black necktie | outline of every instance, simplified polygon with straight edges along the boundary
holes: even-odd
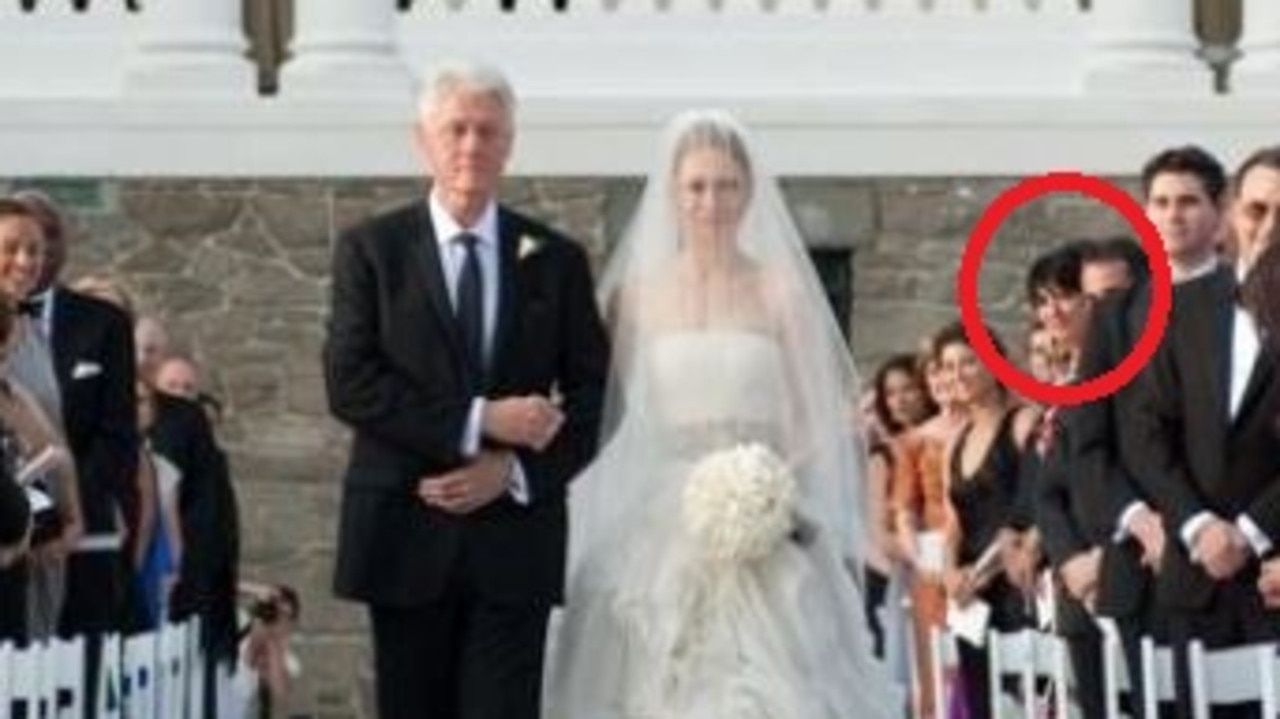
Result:
[[[44,304],[44,297],[29,297],[29,298],[21,300],[16,304],[19,312],[37,320],[42,319]]]
[[[458,279],[455,312],[473,378],[477,383],[484,375],[484,360],[483,277],[478,250],[479,237],[471,233],[463,232],[453,239],[465,248],[465,256]]]

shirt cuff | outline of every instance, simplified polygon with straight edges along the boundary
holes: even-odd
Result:
[[[1112,538],[1113,543],[1121,543],[1128,539],[1132,535],[1129,526],[1139,512],[1150,509],[1144,501],[1136,500],[1126,506],[1120,515],[1118,523]]]
[[[1183,524],[1179,531],[1179,535],[1182,541],[1188,550],[1194,557],[1194,540],[1198,532],[1209,523],[1214,520],[1215,516],[1212,512],[1202,510],[1194,515]]]
[[[1273,547],[1273,542],[1256,524],[1247,514],[1239,514],[1235,520],[1236,526],[1245,536],[1255,554],[1260,558],[1268,554]]]
[[[470,458],[475,456],[479,453],[482,429],[483,415],[486,400],[482,397],[477,397],[472,400],[460,448],[463,456]]]
[[[513,458],[510,473],[508,480],[508,493],[513,500],[518,504],[525,506],[529,505],[531,500],[526,476],[523,467],[518,458]]]

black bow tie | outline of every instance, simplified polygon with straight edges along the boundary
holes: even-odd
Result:
[[[44,297],[34,297],[21,300],[17,303],[17,308],[20,313],[36,319],[42,319],[45,302]]]

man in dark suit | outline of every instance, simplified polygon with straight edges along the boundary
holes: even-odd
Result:
[[[447,66],[431,81],[421,101],[418,136],[434,178],[428,199],[378,216],[344,233],[334,251],[331,317],[325,351],[326,379],[332,413],[355,430],[340,519],[335,588],[338,595],[368,604],[374,641],[379,716],[383,719],[532,719],[538,716],[544,640],[550,608],[561,599],[564,579],[567,483],[593,456],[608,360],[606,334],[595,304],[588,260],[580,248],[561,234],[498,205],[495,198],[514,135],[513,94],[502,75],[483,66]]]
[[[45,261],[40,284],[31,298],[39,310],[38,323],[51,347],[55,372],[60,387],[64,430],[76,464],[86,536],[68,561],[66,598],[60,630],[67,635],[123,630],[130,619],[128,547],[138,520],[139,495],[136,477],[139,448],[134,393],[136,375],[131,321],[123,311],[103,301],[69,290],[58,282],[67,257],[65,226],[56,206],[41,193],[25,192],[17,196],[33,210],[40,222],[44,236]]]
[[[1052,410],[1046,413],[1045,437],[1054,441],[1041,443],[1041,466],[1035,482],[1036,520],[1046,557],[1054,571],[1056,630],[1066,640],[1075,676],[1077,700],[1085,716],[1102,716],[1105,712],[1101,636],[1093,616],[1098,586],[1098,573],[1107,540],[1095,532],[1080,491],[1081,480],[1073,463],[1073,439],[1069,426]],[[1036,306],[1050,302],[1065,303],[1073,297],[1085,305],[1083,323],[1079,319],[1062,328],[1046,325],[1072,357],[1071,380],[1085,379],[1095,374],[1093,367],[1084,365],[1083,348],[1098,316],[1095,303],[1109,292],[1124,292],[1141,270],[1130,257],[1118,248],[1124,246],[1093,241],[1068,244],[1034,263],[1027,287]]]
[[[1141,696],[1140,638],[1148,634],[1162,641],[1165,632],[1151,592],[1152,569],[1159,563],[1166,540],[1165,526],[1143,487],[1135,479],[1135,452],[1140,443],[1119,416],[1134,398],[1136,381],[1107,398],[1076,407],[1064,415],[1074,481],[1072,485],[1080,526],[1097,552],[1093,563],[1072,568],[1084,574],[1073,578],[1074,583],[1093,582],[1093,611],[1113,621],[1125,655],[1134,696]],[[1221,207],[1226,191],[1227,175],[1216,159],[1198,147],[1172,147],[1154,156],[1142,169],[1142,184],[1146,213],[1158,230],[1169,258],[1175,285],[1211,273],[1218,264],[1214,246],[1221,221]],[[1098,301],[1080,364],[1082,376],[1095,377],[1117,366],[1132,349],[1148,320],[1150,285],[1144,269],[1135,275],[1141,279],[1127,290],[1106,295]],[[1133,712],[1141,712],[1140,702],[1133,702]]]
[[[1261,341],[1251,313],[1236,303],[1237,278],[1246,275],[1257,253],[1280,237],[1280,148],[1270,148],[1251,155],[1236,174],[1229,215],[1238,253],[1236,268],[1223,267],[1177,287],[1167,337],[1140,382],[1131,417],[1138,460],[1135,476],[1157,507],[1171,533],[1156,578],[1156,601],[1167,611],[1171,638],[1179,656],[1179,679],[1186,682],[1185,647],[1194,638],[1211,647],[1280,639],[1280,613],[1266,609],[1255,586],[1261,559],[1269,556],[1280,539],[1280,435],[1276,423],[1280,408],[1280,386],[1274,349]]]

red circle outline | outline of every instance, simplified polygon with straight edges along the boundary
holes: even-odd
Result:
[[[1124,190],[1102,179],[1072,171],[1060,171],[1027,178],[1001,194],[990,204],[973,229],[961,258],[956,290],[962,323],[974,351],[998,380],[1020,395],[1045,404],[1071,406],[1101,398],[1115,392],[1134,378],[1150,360],[1163,338],[1172,301],[1172,279],[1167,257],[1158,231],[1146,216],[1142,207]],[[1000,225],[1018,206],[1052,192],[1076,192],[1093,198],[1116,210],[1138,234],[1150,268],[1152,297],[1145,328],[1130,354],[1106,373],[1078,384],[1057,385],[1040,381],[1021,370],[1000,353],[985,325],[978,297],[978,278],[984,253]]]

